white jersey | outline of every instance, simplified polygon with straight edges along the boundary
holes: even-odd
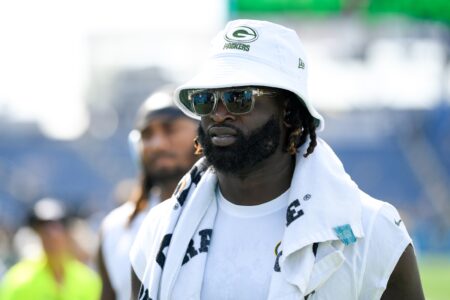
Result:
[[[101,229],[102,247],[102,253],[106,269],[112,286],[116,295],[116,300],[129,300],[131,292],[131,269],[129,259],[129,251],[141,224],[150,208],[159,202],[159,198],[150,200],[148,208],[142,211],[135,217],[130,224],[129,217],[134,209],[134,204],[127,202],[111,211],[103,220]]]

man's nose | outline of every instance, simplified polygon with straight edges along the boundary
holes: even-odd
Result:
[[[234,116],[230,113],[228,111],[221,99],[219,99],[215,109],[211,114],[211,118],[214,122],[221,123],[229,119],[234,120]]]

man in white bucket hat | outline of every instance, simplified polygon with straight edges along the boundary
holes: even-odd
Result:
[[[196,144],[197,152],[205,154],[182,179],[172,197],[150,212],[140,230],[130,253],[133,275],[133,299],[411,299],[424,299],[411,239],[397,211],[392,205],[372,198],[360,190],[347,173],[332,149],[315,134],[324,128],[324,120],[311,104],[307,91],[307,75],[308,65],[302,45],[296,33],[292,30],[270,22],[251,20],[230,21],[212,42],[212,49],[203,69],[191,80],[176,89],[175,100],[182,111],[200,122]]]

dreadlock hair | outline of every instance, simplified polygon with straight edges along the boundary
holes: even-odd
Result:
[[[295,94],[289,91],[283,90],[281,92],[287,100],[285,111],[284,123],[287,128],[287,138],[285,151],[294,156],[298,152],[298,148],[304,144],[309,136],[310,140],[309,145],[306,151],[303,155],[305,158],[311,154],[312,154],[317,144],[316,127],[315,119],[313,118],[304,104]]]
[[[147,207],[148,203],[148,198],[153,185],[152,181],[143,171],[140,177],[139,184],[131,195],[129,201],[135,205],[133,210],[128,219],[128,225],[131,225],[132,221],[136,218],[137,215]]]

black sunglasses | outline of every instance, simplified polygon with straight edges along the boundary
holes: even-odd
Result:
[[[221,99],[229,113],[237,115],[247,114],[252,111],[255,101],[255,96],[270,95],[275,95],[276,91],[264,91],[263,89],[254,87],[247,87],[243,88],[236,88],[224,90],[198,89],[190,89],[182,91],[180,95],[181,100],[185,105],[192,112],[201,117],[209,115],[215,111],[217,106],[218,100]]]

